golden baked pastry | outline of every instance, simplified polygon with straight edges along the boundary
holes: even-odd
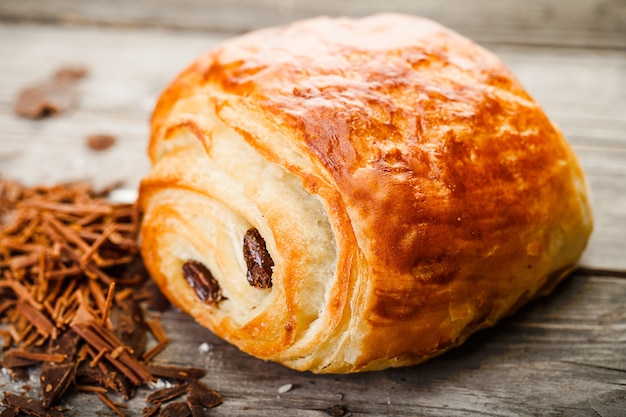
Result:
[[[149,154],[154,166],[140,187],[140,203],[144,213],[141,233],[143,258],[155,281],[172,302],[221,337],[254,356],[315,373],[348,373],[414,364],[461,344],[471,333],[494,324],[530,300],[551,290],[575,265],[591,233],[592,221],[586,182],[575,155],[561,133],[498,58],[471,41],[427,19],[387,13],[361,19],[319,18],[250,33],[227,41],[201,57],[177,77],[162,94],[153,115]]]

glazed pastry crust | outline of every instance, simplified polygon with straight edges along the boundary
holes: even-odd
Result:
[[[225,42],[199,58],[169,85],[154,110],[149,152],[154,168],[141,184],[140,201],[143,210],[142,255],[153,278],[174,303],[212,331],[252,355],[303,371],[345,373],[416,364],[461,343],[473,332],[492,325],[528,301],[551,290],[576,265],[591,232],[592,220],[586,181],[574,154],[559,130],[498,58],[469,40],[433,22],[417,17],[388,14],[355,20],[319,18],[255,32]],[[274,261],[272,289],[257,289],[247,285],[241,243],[248,227],[258,228]],[[227,299],[217,304],[201,303],[182,276],[181,265],[191,258],[206,264],[219,282]]]

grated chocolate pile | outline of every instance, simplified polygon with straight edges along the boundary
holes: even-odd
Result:
[[[140,214],[135,204],[113,204],[106,200],[113,187],[95,192],[88,183],[78,182],[47,186],[26,187],[16,181],[0,180],[0,346],[3,352],[0,363],[16,380],[27,380],[33,367],[40,367],[40,391],[37,398],[4,391],[0,417],[24,414],[39,416],[63,416],[65,410],[58,403],[72,391],[96,396],[118,415],[124,416],[125,403],[115,403],[108,397],[113,391],[126,400],[134,397],[137,387],[150,384],[160,379],[172,380],[173,386],[155,391],[147,397],[148,406],[143,410],[143,415],[202,416],[205,409],[222,404],[222,396],[200,381],[205,374],[203,369],[160,365],[152,361],[168,345],[168,339],[155,311],[163,311],[168,304],[147,275],[138,251],[137,238]]]

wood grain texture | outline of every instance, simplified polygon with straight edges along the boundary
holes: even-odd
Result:
[[[621,0],[537,0],[530,2],[522,0],[503,0],[499,1],[481,0],[422,0],[418,1],[404,0],[368,1],[350,0],[231,0],[227,1],[211,0],[139,0],[130,2],[122,0],[101,1],[95,0],[3,0],[0,4],[0,18],[9,21],[27,21],[86,24],[91,25],[159,27],[208,31],[242,32],[257,28],[290,22],[299,19],[320,15],[360,16],[382,12],[401,12],[419,15],[436,20],[470,37],[485,42],[543,45],[558,45],[626,48],[626,3]]]
[[[549,114],[559,124],[577,152],[591,186],[597,228],[581,263],[588,269],[569,278],[549,297],[537,300],[491,329],[474,334],[464,346],[416,367],[357,375],[337,376],[300,373],[247,356],[206,331],[178,311],[169,311],[161,318],[172,342],[159,360],[179,365],[204,367],[208,372],[203,380],[225,396],[224,404],[206,414],[218,416],[329,416],[333,406],[342,406],[348,416],[591,416],[614,417],[626,415],[626,259],[626,67],[623,0],[584,0],[580,2],[540,0],[522,8],[522,2],[397,2],[407,8],[418,8],[476,35],[482,43],[502,57]],[[0,151],[0,174],[32,184],[89,178],[99,187],[123,178],[132,191],[149,168],[145,152],[150,112],[160,91],[195,57],[232,33],[325,10],[330,14],[366,14],[381,5],[366,1],[358,10],[355,2],[258,1],[204,2],[196,0],[174,3],[159,0],[147,8],[145,0],[129,2],[2,0],[0,4]],[[84,64],[91,74],[79,84],[80,102],[74,110],[59,117],[34,122],[15,117],[12,104],[20,88],[44,78],[66,64]],[[93,396],[73,395],[67,401],[70,416],[114,414]],[[109,151],[93,152],[86,145],[86,136],[95,133],[111,133],[119,140]],[[143,390],[129,403],[128,416],[139,416],[149,390]],[[6,374],[0,372],[0,390],[23,392],[23,383],[11,382]],[[293,389],[279,395],[278,388],[291,383]],[[208,353],[199,352],[202,342],[211,345]],[[28,384],[37,387],[36,373]]]

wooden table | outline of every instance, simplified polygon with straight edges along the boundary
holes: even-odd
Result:
[[[166,312],[162,318],[172,342],[161,358],[175,364],[207,368],[204,381],[223,394],[226,402],[209,414],[219,416],[330,416],[332,406],[341,406],[349,416],[461,416],[472,415],[523,416],[626,416],[626,2],[622,0],[453,1],[404,1],[368,2],[325,0],[278,0],[188,1],[2,0],[0,4],[0,174],[32,185],[88,178],[98,187],[122,179],[132,191],[149,168],[145,153],[150,112],[161,89],[192,59],[225,38],[250,29],[321,14],[362,15],[384,10],[405,11],[433,18],[473,38],[500,55],[564,131],[576,150],[592,188],[596,227],[581,268],[549,297],[536,301],[492,329],[475,334],[464,346],[419,366],[358,375],[339,376],[299,373],[251,358],[224,343],[177,311]],[[84,64],[91,72],[80,84],[80,103],[74,111],[59,117],[36,121],[22,119],[13,114],[13,102],[20,88],[49,76],[55,69],[68,64]],[[93,396],[78,395],[68,398],[69,415],[113,415]],[[86,146],[85,137],[93,133],[109,133],[119,138],[114,148],[96,153]],[[0,390],[21,392],[22,386],[0,372]],[[147,389],[129,403],[128,415],[140,415]],[[279,395],[278,387],[292,383],[292,390]],[[200,344],[208,342],[209,352],[200,352]]]

